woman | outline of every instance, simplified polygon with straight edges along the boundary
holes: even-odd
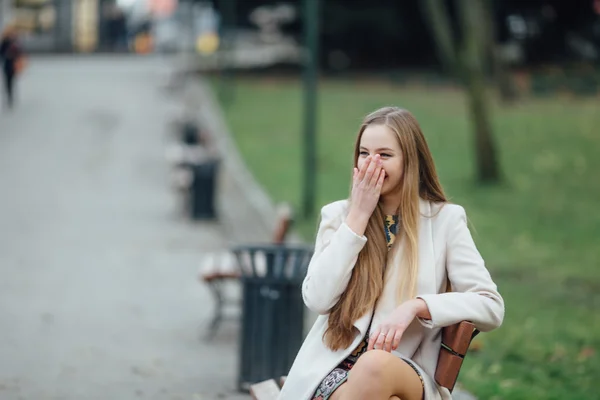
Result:
[[[18,44],[16,32],[13,27],[9,26],[4,31],[0,40],[0,58],[3,64],[2,66],[4,81],[5,95],[8,106],[12,108],[14,101],[14,83],[17,72],[17,64],[21,55],[21,50]]]
[[[437,385],[433,379],[440,347],[440,329],[464,320],[472,321],[481,331],[490,331],[502,323],[504,312],[503,300],[489,274],[468,230],[464,208],[448,202],[441,187],[428,146],[416,119],[407,110],[387,106],[372,113],[362,122],[355,145],[354,168],[350,198],[324,206],[313,256],[302,289],[305,304],[312,310],[320,314],[300,350],[282,389],[280,400],[316,399],[321,400],[416,400],[451,399],[450,391]]]

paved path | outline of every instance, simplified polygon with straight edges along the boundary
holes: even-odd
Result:
[[[12,112],[0,111],[0,314],[0,398],[4,400],[165,399],[247,399],[235,393],[236,349],[235,326],[225,329],[217,340],[210,344],[199,341],[199,325],[208,318],[211,305],[208,293],[195,279],[199,258],[205,250],[223,247],[227,241],[222,228],[215,224],[190,224],[178,214],[177,200],[168,186],[168,168],[164,159],[166,124],[172,116],[173,103],[158,89],[164,78],[165,62],[158,58],[89,58],[34,58],[21,84],[18,108]]]

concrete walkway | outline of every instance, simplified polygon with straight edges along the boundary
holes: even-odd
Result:
[[[196,280],[199,259],[205,250],[223,248],[231,239],[219,224],[189,223],[179,214],[177,199],[169,187],[168,168],[164,158],[166,126],[173,114],[174,105],[158,88],[165,78],[166,65],[160,58],[89,58],[33,58],[20,85],[18,107],[11,112],[0,111],[0,299],[0,398],[4,400],[165,399],[247,399],[235,392],[236,366],[236,325],[230,324],[212,344],[199,340],[200,326],[208,319],[212,305],[208,292]]]

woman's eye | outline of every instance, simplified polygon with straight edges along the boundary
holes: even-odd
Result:
[[[391,157],[391,155],[386,153],[381,153],[380,156],[383,157]]]
[[[368,152],[362,151],[358,154],[362,156],[367,156],[369,155]]]

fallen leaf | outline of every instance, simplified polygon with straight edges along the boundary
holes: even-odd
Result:
[[[595,349],[591,347],[586,347],[582,348],[578,355],[577,359],[580,363],[590,358],[595,355]]]
[[[483,345],[482,341],[478,340],[474,340],[469,347],[469,352],[477,352],[482,350],[483,346]]]

